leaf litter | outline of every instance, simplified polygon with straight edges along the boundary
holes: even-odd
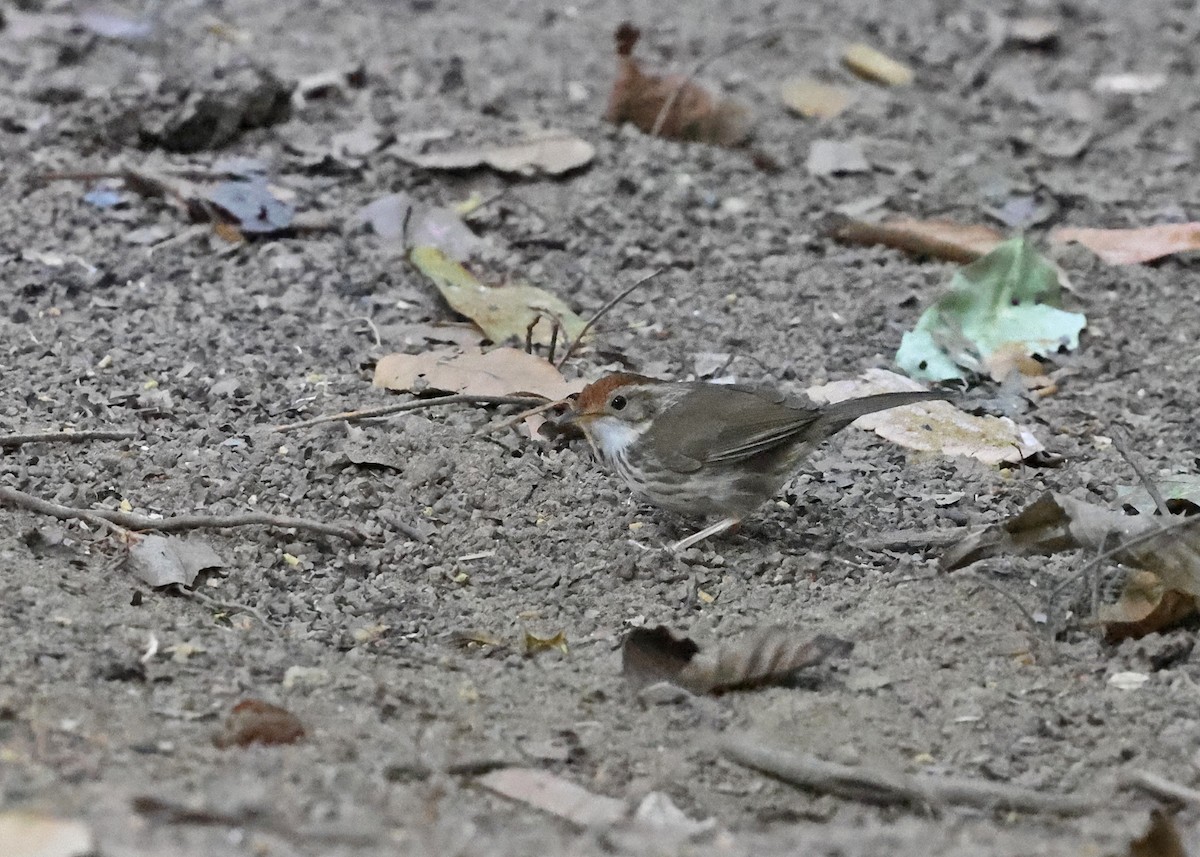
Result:
[[[1047,356],[1061,348],[1075,349],[1087,319],[1081,314],[1061,310],[1061,288],[1057,269],[1038,254],[1027,240],[1016,237],[1000,244],[995,250],[956,271],[946,292],[923,313],[913,331],[905,333],[895,361],[905,373],[916,379],[935,381],[967,378],[969,372],[984,373],[984,362],[998,350],[1018,342],[1027,355]]]
[[[615,32],[618,68],[603,119],[617,125],[629,122],[645,133],[676,140],[700,142],[727,147],[737,147],[749,139],[753,117],[748,107],[739,101],[717,96],[685,74],[661,74],[646,72],[632,53],[640,37],[640,30],[625,21]]]
[[[566,131],[549,129],[529,134],[517,141],[507,145],[485,145],[438,153],[423,153],[401,152],[399,156],[405,161],[423,169],[456,171],[488,167],[499,172],[527,176],[543,175],[558,176],[582,168],[591,162],[595,155],[594,145]]]
[[[915,75],[909,67],[868,45],[861,43],[855,43],[846,47],[842,56],[843,63],[855,74],[867,80],[891,86],[904,86],[913,82]]]
[[[420,393],[435,391],[486,396],[499,396],[520,393],[530,393],[556,401],[581,390],[585,383],[582,379],[567,381],[555,367],[542,358],[511,347],[499,347],[488,351],[445,348],[414,355],[395,353],[383,356],[376,365],[373,382],[375,386],[396,391]]]
[[[1200,516],[1129,515],[1054,492],[1048,492],[1009,520],[972,532],[947,552],[942,560],[943,570],[952,571],[993,556],[1044,554],[1083,549],[1085,555],[1097,555],[1131,568],[1120,596],[1114,604],[1100,605],[1096,619],[1111,641],[1140,636],[1170,627],[1197,612],[1197,600],[1200,596]]]
[[[572,341],[583,332],[586,322],[571,310],[561,299],[549,292],[527,283],[518,283],[494,287],[483,284],[464,267],[435,246],[417,246],[408,254],[412,264],[433,282],[452,309],[476,323],[492,342],[499,344],[515,339],[520,342],[528,337],[536,344],[548,345],[554,336],[553,330],[556,321],[567,341]]]
[[[449,208],[428,204],[404,192],[384,195],[360,208],[351,219],[351,225],[366,224],[381,238],[384,244],[406,254],[410,249],[423,246],[435,248],[451,260],[462,262],[485,252],[491,245],[468,227],[457,212]]]
[[[1007,417],[981,416],[966,413],[949,402],[931,401],[861,416],[854,424],[908,448],[951,456],[970,456],[990,465],[1021,462],[1045,449],[1029,429],[1018,425]],[[920,390],[925,388],[913,380],[883,369],[872,368],[856,379],[832,382],[806,389],[807,395],[817,403],[836,402],[878,393]]]
[[[226,564],[208,543],[196,539],[151,534],[142,537],[130,548],[127,563],[134,576],[148,585],[155,588],[176,584],[190,588],[201,571],[223,568]]]
[[[780,85],[780,98],[787,108],[803,117],[827,120],[835,117],[847,109],[855,101],[855,94],[850,90],[809,77],[798,77],[787,80]]]
[[[1109,265],[1132,265],[1156,260],[1167,256],[1190,251],[1200,250],[1200,221],[1176,224],[1167,224],[1131,229],[1106,229],[1065,227],[1054,230],[1050,237],[1053,243],[1077,242],[1088,248]]]
[[[942,260],[967,264],[995,250],[1004,241],[1004,236],[995,229],[983,225],[961,224],[945,220],[923,220],[901,217],[875,223],[852,219],[836,222],[830,231],[831,236],[845,243],[888,246],[918,256],[926,256]]]
[[[819,664],[829,658],[847,655],[854,644],[831,636],[802,637],[792,630],[779,627],[762,628],[735,639],[704,650],[688,637],[678,637],[668,628],[660,625],[654,628],[635,628],[628,633],[622,645],[622,674],[636,689],[659,682],[669,682],[697,695],[791,681],[800,670]]]

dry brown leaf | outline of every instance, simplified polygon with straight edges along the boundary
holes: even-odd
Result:
[[[865,79],[893,86],[909,85],[915,77],[911,69],[874,48],[862,43],[856,43],[847,47],[843,53],[843,62],[854,73]]]
[[[1151,810],[1149,823],[1145,834],[1130,842],[1128,857],[1188,857],[1173,817],[1159,808]]]
[[[1194,612],[1200,592],[1200,517],[1163,517],[1155,515],[1129,515],[1049,491],[1010,520],[974,531],[945,553],[941,562],[944,570],[951,571],[989,557],[1006,554],[1050,554],[1067,550],[1083,549],[1086,554],[1108,553],[1111,560],[1134,570],[1118,603],[1102,609],[1097,618],[1111,638],[1118,639],[1163,629]]]
[[[1044,364],[1027,353],[1027,345],[1019,342],[1011,342],[1001,346],[981,360],[983,368],[994,381],[1003,382],[1014,375],[1018,377],[1026,389],[1037,392],[1038,396],[1047,396],[1056,391],[1056,385],[1046,373]]]
[[[809,77],[799,77],[783,82],[780,88],[781,99],[787,108],[807,118],[830,119],[844,111],[854,100],[854,94],[847,89],[822,82]]]
[[[519,393],[532,393],[554,401],[580,391],[585,384],[584,380],[566,381],[556,367],[542,358],[514,348],[501,347],[486,352],[478,350],[439,349],[416,355],[393,353],[380,358],[376,366],[373,385],[392,390],[410,392],[441,391],[451,393],[488,396],[500,396]]]
[[[1134,571],[1129,576],[1116,603],[1100,605],[1096,619],[1104,627],[1106,640],[1114,644],[1128,638],[1138,639],[1151,633],[1161,632],[1177,625],[1197,612],[1197,600],[1195,596],[1166,588],[1159,576],[1150,571]]]
[[[520,802],[584,828],[610,826],[621,820],[625,814],[625,804],[621,800],[593,793],[570,781],[549,772],[536,769],[512,767],[491,771],[475,780],[479,785],[510,799]]]
[[[799,670],[822,662],[829,657],[848,654],[853,645],[848,642],[825,634],[804,641],[792,630],[776,627],[757,630],[735,641],[723,643],[706,652],[690,639],[677,637],[667,628],[661,625],[652,629],[636,627],[627,635],[623,644],[623,675],[636,687],[666,681],[699,694],[789,681]]]
[[[405,153],[400,156],[406,161],[421,168],[435,170],[464,170],[486,166],[501,172],[525,175],[560,175],[587,165],[595,157],[595,149],[591,144],[567,132],[559,130],[543,130],[509,145],[474,147],[449,152],[427,153]]]
[[[736,100],[719,98],[684,74],[662,75],[644,73],[632,53],[641,33],[627,21],[616,30],[618,70],[603,119],[614,124],[631,123],[644,132],[672,139],[703,142],[728,147],[738,146],[750,136],[751,114],[747,107]],[[669,110],[660,123],[659,118],[669,104]]]
[[[871,223],[855,220],[840,222],[829,233],[838,240],[849,243],[887,246],[920,256],[926,256],[965,264],[974,261],[995,249],[1005,239],[1002,234],[988,226],[962,224],[941,220],[920,220],[902,218],[880,223]]]
[[[219,748],[235,746],[247,746],[257,743],[270,745],[295,743],[305,736],[305,729],[297,717],[285,708],[257,699],[246,699],[236,704],[228,716],[221,730],[213,738],[213,744]]]
[[[874,431],[880,436],[911,449],[972,457],[991,465],[1019,462],[1045,449],[1029,429],[1019,426],[1006,417],[978,416],[966,413],[947,402],[936,401],[879,412],[859,418],[854,425]],[[835,382],[806,389],[808,396],[818,403],[833,402],[884,392],[899,392],[926,389],[915,381],[886,370],[875,368],[863,373],[860,378]]]
[[[1200,249],[1200,221],[1180,224],[1170,224],[1130,229],[1100,229],[1067,227],[1054,230],[1051,234],[1051,241],[1055,243],[1077,242],[1085,246],[1110,265],[1129,265],[1147,262],[1177,253]]]

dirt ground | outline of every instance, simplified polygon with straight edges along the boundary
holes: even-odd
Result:
[[[1150,473],[1196,472],[1200,309],[1194,256],[1123,268],[1104,267],[1083,250],[1057,252],[1089,323],[1078,352],[1058,358],[1060,392],[1017,413],[1062,464],[999,470],[966,459],[918,456],[857,429],[824,446],[744,531],[674,557],[659,549],[688,526],[632,500],[580,442],[556,445],[479,430],[510,410],[439,407],[382,421],[273,433],[271,425],[394,400],[369,384],[368,362],[385,350],[409,350],[404,325],[454,317],[427,281],[377,237],[355,228],[233,245],[194,231],[164,202],[131,197],[123,207],[100,209],[82,200],[91,182],[39,182],[47,171],[111,170],[152,157],[123,129],[168,110],[175,78],[207,79],[248,57],[287,80],[362,62],[365,86],[310,101],[284,122],[248,131],[214,151],[154,156],[200,168],[230,154],[265,159],[300,211],[342,220],[379,195],[402,190],[439,205],[503,191],[472,223],[495,247],[491,270],[541,283],[585,316],[654,267],[666,271],[603,319],[593,347],[568,363],[567,375],[593,378],[619,365],[667,377],[690,377],[712,352],[734,355],[726,374],[792,391],[884,365],[953,269],[883,249],[840,246],[823,236],[827,216],[845,206],[980,223],[1012,197],[1036,198],[1035,238],[1057,225],[1127,226],[1196,218],[1199,195],[1196,50],[1200,11],[1194,2],[973,4],[943,2],[549,3],[450,0],[162,3],[154,35],[131,43],[55,26],[30,35],[32,20],[79,9],[46,0],[1,30],[0,431],[134,429],[137,439],[0,449],[0,483],[66,505],[166,514],[262,511],[360,526],[368,543],[258,527],[202,533],[227,565],[200,582],[202,600],[146,589],[121,564],[121,547],[89,528],[6,507],[0,519],[0,805],[83,819],[105,855],[644,854],[1124,854],[1156,801],[1134,790],[1079,818],[944,808],[883,808],[799,790],[722,759],[714,736],[737,733],[839,762],[976,778],[1056,792],[1106,788],[1135,770],[1200,787],[1200,667],[1191,629],[1108,647],[1084,627],[1047,641],[1003,593],[1036,614],[1083,557],[993,561],[968,573],[939,573],[938,548],[884,551],[870,544],[893,533],[1000,520],[1049,488],[1106,504],[1137,478],[1104,438],[1123,425]],[[631,627],[662,623],[707,642],[773,623],[853,640],[854,651],[787,687],[709,697],[638,697],[621,679],[619,642]],[[683,70],[760,30],[775,33],[717,58],[703,76],[756,109],[755,145],[783,167],[766,173],[743,151],[659,140],[600,121],[614,69],[612,30],[627,18],[644,29],[640,53],[650,64]],[[349,162],[311,154],[372,117],[387,139],[451,131],[450,142],[508,140],[526,124],[569,129],[597,146],[593,164],[559,180],[425,172],[401,162],[391,143]],[[543,769],[632,806],[654,791],[712,827],[688,839],[653,836],[632,823],[582,830],[480,788],[474,774],[506,763]],[[848,41],[868,41],[915,67],[912,87],[869,87],[853,108],[825,125],[789,116],[778,102],[778,81],[808,71],[851,85],[837,54]],[[291,746],[217,750],[210,738],[233,704],[251,696],[284,705],[304,721],[308,739]],[[816,138],[860,139],[873,168],[865,173],[814,179],[804,162]],[[1058,21],[1057,48],[998,47],[989,11]],[[1102,95],[1091,88],[1100,73],[1165,72],[1169,83],[1149,95]],[[521,639],[563,631],[569,650],[525,655]],[[461,631],[490,635],[508,646],[456,646]],[[1128,670],[1150,676],[1136,691],[1108,682]],[[1195,807],[1179,816],[1185,839],[1200,840]]]

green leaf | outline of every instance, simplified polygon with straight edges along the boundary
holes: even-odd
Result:
[[[1029,355],[1046,355],[1064,347],[1071,349],[1078,347],[1079,333],[1087,323],[1084,315],[1060,310],[1061,294],[1057,271],[1022,237],[1003,242],[991,252],[960,269],[953,277],[948,292],[923,313],[913,331],[906,333],[896,357],[897,364],[912,378],[936,381],[967,377],[967,370],[979,371],[982,362],[1007,343],[1019,342]]]
[[[452,309],[473,321],[493,343],[501,344],[514,337],[523,344],[530,324],[540,315],[540,320],[533,331],[533,342],[544,345],[550,343],[553,324],[556,318],[564,328],[558,335],[559,342],[572,342],[585,325],[585,321],[577,315],[558,297],[537,287],[522,283],[494,287],[483,284],[462,265],[450,259],[439,249],[429,246],[416,246],[409,252],[410,261],[434,283]]]

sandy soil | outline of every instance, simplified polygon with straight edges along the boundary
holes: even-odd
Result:
[[[744,732],[828,759],[1065,791],[1109,786],[1127,771],[1151,771],[1192,787],[1200,777],[1197,673],[1189,630],[1109,648],[1086,628],[1046,641],[987,579],[1035,613],[1081,558],[994,561],[970,574],[940,574],[935,550],[879,551],[870,542],[892,533],[999,520],[1050,487],[1105,504],[1136,478],[1103,437],[1122,424],[1152,473],[1195,471],[1199,298],[1192,259],[1109,269],[1078,250],[1060,254],[1090,324],[1078,353],[1059,359],[1061,391],[1020,414],[1063,465],[1002,471],[966,460],[915,456],[862,431],[848,431],[809,460],[783,497],[740,533],[672,558],[657,549],[687,526],[632,501],[581,444],[537,444],[513,434],[478,434],[496,413],[452,406],[351,428],[336,424],[280,436],[270,425],[391,400],[367,383],[375,323],[386,350],[404,349],[403,325],[453,316],[425,280],[374,236],[352,229],[233,246],[195,233],[164,203],[140,199],[103,211],[82,201],[88,183],[36,181],[49,170],[107,170],[146,160],[126,129],[163,111],[181,74],[204,80],[248,55],[286,79],[363,62],[366,87],[311,102],[287,121],[170,163],[204,166],[227,154],[265,158],[300,210],[342,219],[379,195],[401,189],[438,204],[505,191],[474,223],[496,248],[495,268],[546,285],[586,315],[651,268],[668,269],[604,320],[594,348],[569,364],[569,374],[595,378],[621,358],[638,371],[686,378],[704,353],[733,353],[729,374],[793,391],[886,365],[952,266],[829,242],[821,228],[830,211],[879,196],[890,211],[979,222],[1011,196],[1033,195],[1047,207],[1034,236],[1055,225],[1137,225],[1197,215],[1196,6],[1182,2],[1011,4],[1060,22],[1058,49],[988,48],[991,4],[831,2],[545,3],[443,1],[167,3],[155,37],[131,44],[55,27],[28,39],[0,30],[1,188],[0,431],[133,428],[137,439],[0,450],[0,483],[69,505],[159,513],[264,511],[360,525],[369,543],[255,528],[203,534],[228,565],[199,586],[207,602],[147,589],[120,565],[121,549],[92,531],[7,507],[0,518],[0,804],[84,819],[107,854],[1088,854],[1121,853],[1155,802],[1134,791],[1079,819],[961,810],[882,808],[797,790],[719,758],[713,735]],[[640,699],[621,681],[619,643],[630,626],[661,623],[711,641],[771,622],[854,640],[855,651],[792,686],[709,698]],[[718,58],[705,75],[756,107],[756,146],[783,165],[778,174],[759,171],[744,152],[657,140],[600,121],[613,70],[611,32],[626,17],[643,27],[646,60],[680,69],[774,24],[778,34]],[[593,165],[560,181],[430,173],[404,165],[387,146],[349,165],[311,155],[368,118],[398,137],[446,129],[460,140],[507,140],[525,123],[571,129],[598,147]],[[654,790],[717,828],[690,841],[657,840],[630,826],[584,831],[479,789],[472,772],[510,763],[545,769],[631,806]],[[914,87],[865,91],[855,108],[823,126],[787,115],[777,101],[777,81],[807,70],[849,83],[836,52],[853,40],[871,41],[917,69]],[[304,720],[309,738],[296,746],[217,750],[209,739],[232,704],[250,696],[282,704]],[[809,177],[803,163],[816,138],[861,139],[874,169],[828,180]],[[1169,85],[1147,96],[1099,96],[1090,87],[1099,73],[1165,71]],[[566,634],[570,653],[522,654],[523,633]],[[508,648],[455,646],[454,633],[471,629],[507,641]],[[1118,690],[1107,679],[1126,670],[1150,675],[1139,691]],[[147,811],[146,795],[198,811],[188,818]],[[129,242],[146,226],[162,227],[160,247]],[[1055,144],[1083,134],[1089,145],[1069,158]],[[360,466],[364,451],[397,467]]]

